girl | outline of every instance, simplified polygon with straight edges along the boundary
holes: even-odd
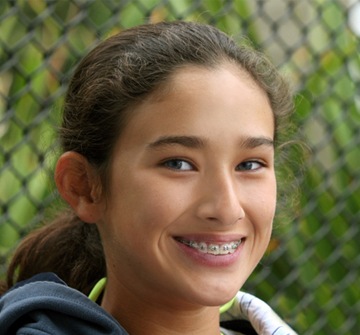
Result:
[[[266,305],[254,297],[238,292],[263,255],[270,239],[276,202],[276,183],[273,154],[281,141],[280,133],[292,109],[292,98],[285,82],[274,68],[264,57],[247,46],[238,46],[227,36],[211,26],[187,22],[174,22],[140,26],[127,30],[103,42],[86,56],[75,71],[66,96],[60,136],[64,154],[58,160],[55,172],[55,181],[60,194],[72,209],[25,239],[15,254],[8,271],[7,290],[0,300],[0,334],[207,334],[295,334]],[[219,306],[223,313],[221,326]]]

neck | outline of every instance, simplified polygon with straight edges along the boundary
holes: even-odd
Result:
[[[117,283],[116,287],[112,287],[115,283],[108,282],[104,295],[102,303],[102,307],[118,320],[121,325],[132,335],[143,335],[146,328],[146,334],[159,335],[174,335],[185,334],[208,335],[219,335],[219,307],[192,306],[185,304],[181,304],[163,299],[160,300],[158,296],[145,299],[138,294],[134,294]]]

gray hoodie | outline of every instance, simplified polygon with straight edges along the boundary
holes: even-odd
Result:
[[[43,273],[23,282],[17,284],[0,298],[0,335],[111,335],[129,335],[123,327],[109,314],[102,308],[82,293],[69,287],[53,273]],[[250,295],[239,292],[233,305],[221,315],[221,328],[224,334],[231,334],[292,335],[296,334],[262,301]]]

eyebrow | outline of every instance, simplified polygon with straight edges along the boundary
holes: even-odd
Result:
[[[155,141],[149,144],[148,147],[151,148],[158,148],[166,146],[179,145],[189,148],[201,148],[205,146],[205,145],[204,141],[200,138],[195,136],[162,136]]]
[[[260,136],[258,137],[248,137],[244,138],[241,142],[241,147],[247,148],[252,149],[250,148],[255,148],[261,146],[267,146],[274,147],[274,140],[271,138]]]
[[[205,147],[206,141],[199,137],[193,136],[163,136],[152,142],[148,144],[148,148],[154,149],[168,146],[177,145],[183,146],[188,148],[192,148],[196,149]],[[240,140],[240,147],[245,148],[252,149],[257,147],[264,146],[274,147],[274,142],[272,138],[261,136],[258,137],[246,137]]]

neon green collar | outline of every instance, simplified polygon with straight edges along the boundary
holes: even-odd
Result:
[[[221,306],[220,307],[220,314],[224,313],[230,309],[234,303],[236,299],[236,295],[235,297],[230,300],[230,301],[225,304]]]
[[[107,280],[106,276],[98,281],[91,291],[88,297],[88,298],[94,302],[96,302],[101,294],[104,290],[106,285]]]
[[[96,302],[101,294],[104,290],[106,285],[107,280],[106,276],[98,281],[90,293],[88,297],[88,298],[94,302]],[[224,313],[225,312],[230,309],[234,302],[236,298],[235,296],[234,298],[227,303],[221,306],[220,309],[220,314]]]

